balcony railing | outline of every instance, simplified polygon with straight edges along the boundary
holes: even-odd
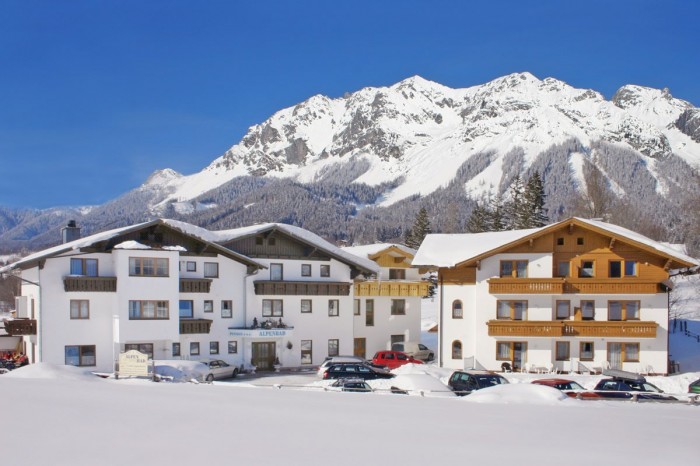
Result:
[[[180,319],[179,325],[180,327],[180,334],[206,334],[210,333],[211,325],[213,321],[208,319]]]
[[[655,294],[663,291],[659,282],[655,281],[622,281],[618,279],[589,279],[567,278],[492,278],[488,280],[490,294],[601,294]]]
[[[491,320],[487,323],[489,336],[506,337],[602,337],[625,338],[656,338],[658,323],[650,321],[572,321],[568,320],[560,321],[522,321],[500,320]]]
[[[423,297],[428,295],[430,286],[428,282],[418,281],[414,282],[404,281],[378,281],[372,280],[370,281],[356,282],[354,285],[355,296],[410,296]]]
[[[13,320],[5,321],[5,329],[7,333],[11,336],[37,335],[37,321],[32,319],[15,319]]]
[[[179,285],[179,289],[180,293],[209,293],[210,291],[212,279],[185,278],[180,278]]]
[[[117,292],[117,277],[99,277],[77,276],[64,277],[64,291],[69,292]]]
[[[255,281],[254,285],[255,295],[300,295],[323,296],[346,296],[350,294],[350,283],[342,282],[314,282],[310,281],[306,282],[284,281]]]

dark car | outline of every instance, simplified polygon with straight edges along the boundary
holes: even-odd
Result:
[[[505,378],[495,373],[487,371],[479,371],[470,370],[466,371],[455,371],[451,376],[448,382],[448,386],[458,395],[467,395],[473,391],[497,385],[510,383]]]
[[[358,378],[351,379],[339,379],[332,383],[330,386],[334,388],[338,388],[344,392],[371,392],[372,390],[370,386],[362,379]]]
[[[600,380],[594,389],[601,398],[620,399],[628,399],[666,401],[673,401],[678,399],[674,397],[662,393],[664,392],[654,385],[646,381],[645,377],[632,374],[628,376],[615,376],[611,378]]]
[[[385,370],[376,368],[362,363],[336,363],[328,366],[328,367],[323,374],[323,379],[357,378],[355,379],[369,380],[383,378],[393,378],[395,375]]]
[[[700,394],[700,379],[698,379],[690,384],[688,389],[688,393],[699,394]]]

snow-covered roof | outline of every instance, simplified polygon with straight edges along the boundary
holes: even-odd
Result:
[[[245,256],[217,244],[206,236],[211,236],[207,230],[184,222],[166,219],[159,219],[101,232],[43,250],[27,256],[18,261],[1,268],[0,273],[4,273],[45,258],[51,257],[90,246],[129,233],[160,224],[168,226],[186,235],[194,237],[198,240],[208,243],[210,247],[217,250],[222,254],[233,258],[246,264],[266,268],[265,265]],[[149,247],[133,241],[126,241],[114,247],[124,249],[141,249]],[[167,248],[171,250],[185,250],[180,246]]]
[[[336,246],[317,235],[307,230],[296,226],[280,223],[266,223],[234,229],[217,231],[210,232],[214,241],[220,244],[226,244],[236,240],[265,232],[271,230],[277,230],[307,244],[314,246],[340,261],[357,267],[373,273],[378,273],[380,269],[376,263],[364,257],[360,257],[344,250]]]
[[[375,243],[375,244],[351,246],[341,248],[342,250],[358,256],[366,258],[393,247],[398,249],[414,257],[417,251],[404,245],[395,243]]]
[[[597,231],[606,233],[654,250],[662,255],[684,263],[699,265],[699,261],[668,245],[651,239],[638,233],[622,227],[601,221],[574,217],[548,226],[534,229],[466,234],[431,234],[426,237],[413,261],[414,266],[454,267],[458,264],[488,253],[496,249],[529,237],[536,237],[540,233],[556,229],[569,224],[573,221]]]

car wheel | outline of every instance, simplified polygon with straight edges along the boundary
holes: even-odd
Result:
[[[238,368],[234,368],[233,372],[232,373],[232,378],[235,378],[238,374]]]
[[[207,383],[208,382],[212,382],[214,379],[214,375],[212,374],[208,374],[206,378]]]

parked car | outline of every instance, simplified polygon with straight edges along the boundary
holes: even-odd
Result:
[[[370,386],[363,379],[359,378],[351,378],[349,379],[339,379],[334,382],[330,385],[331,387],[338,388],[342,391],[347,392],[371,392],[372,390]]]
[[[570,397],[577,398],[575,397],[586,398],[602,398],[599,394],[594,392],[588,391],[577,382],[565,379],[555,378],[550,379],[542,379],[534,380],[530,383],[541,385],[549,386],[560,390]]]
[[[323,379],[357,378],[364,380],[369,380],[381,378],[393,378],[395,374],[392,374],[386,370],[380,369],[361,363],[334,363],[329,365],[323,374]]]
[[[700,394],[700,379],[698,379],[690,384],[688,389],[688,393]]]
[[[473,391],[497,385],[510,383],[505,378],[495,373],[487,371],[466,370],[468,371],[455,371],[451,376],[448,382],[448,386],[458,395],[467,395]]]
[[[417,359],[424,361],[434,361],[434,352],[430,349],[421,343],[408,341],[409,342],[397,342],[392,344],[392,350],[402,352]]]
[[[322,378],[324,373],[329,366],[334,363],[359,363],[374,367],[380,369],[388,369],[386,366],[375,364],[373,362],[365,360],[364,358],[356,356],[335,356],[331,357],[326,357],[325,361],[318,368],[317,375]]]
[[[222,360],[201,360],[200,363],[207,367],[202,370],[204,371],[203,380],[210,382],[216,379],[235,378],[239,371],[237,366],[232,366]]]
[[[399,351],[379,351],[374,356],[372,360],[373,364],[386,366],[391,370],[408,363],[423,364],[423,361],[420,360]]]
[[[595,387],[595,390],[601,398],[622,399],[632,399],[634,394],[638,400],[674,401],[678,399],[670,395],[665,395],[662,390],[650,383],[642,376],[631,373],[621,374],[624,371],[615,371],[621,373],[610,378],[600,380]]]

